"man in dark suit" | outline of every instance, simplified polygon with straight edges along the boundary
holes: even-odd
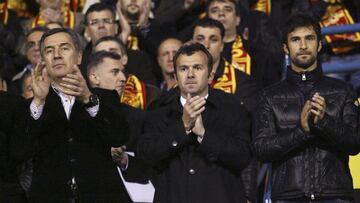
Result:
[[[14,156],[19,159],[33,158],[34,172],[30,198],[30,202],[51,202],[55,201],[62,202],[130,202],[129,197],[124,191],[118,172],[112,160],[110,151],[112,147],[118,147],[126,143],[127,126],[123,118],[113,112],[106,106],[101,97],[90,91],[78,67],[81,60],[81,54],[79,42],[76,34],[68,29],[53,29],[44,33],[40,43],[43,62],[37,65],[32,74],[34,98],[31,102],[29,112],[29,105],[23,120],[16,129],[25,129],[25,132],[18,133],[14,143]]]
[[[245,202],[244,190],[241,179],[241,171],[250,162],[249,135],[249,120],[247,112],[238,102],[235,97],[222,91],[209,88],[209,84],[213,80],[214,74],[212,70],[212,56],[203,45],[196,43],[183,45],[174,57],[174,65],[180,93],[164,102],[163,106],[149,115],[145,122],[145,132],[140,139],[138,147],[139,156],[152,165],[155,170],[154,182],[155,186],[155,195],[154,202],[160,203],[164,202],[181,203],[185,202],[210,203],[230,203]]]
[[[20,105],[23,100],[22,98],[17,96],[11,95],[7,92],[7,86],[5,80],[2,80],[0,75],[0,135],[0,202],[14,202],[18,203],[23,202],[27,202],[24,191],[20,185],[19,180],[19,175],[20,171],[18,171],[20,165],[13,160],[10,155],[10,142],[12,134],[13,125],[16,119],[15,115],[18,105]]]

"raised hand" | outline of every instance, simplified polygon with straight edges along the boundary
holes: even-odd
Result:
[[[0,91],[2,91],[6,92],[7,90],[7,84],[5,80],[2,80],[0,77]]]
[[[193,130],[194,127],[198,118],[205,109],[205,105],[206,101],[204,97],[201,97],[197,96],[191,97],[190,93],[188,93],[186,102],[183,109],[183,114],[182,119],[184,126],[185,130],[190,131],[188,130]]]
[[[87,85],[86,81],[82,75],[77,65],[74,65],[74,72],[66,75],[66,76],[62,78],[62,82],[60,82],[59,86],[62,92],[65,94],[74,96],[83,103],[87,103],[89,102],[89,98],[92,93],[90,91]]]
[[[117,4],[116,5],[116,9],[119,16],[119,21],[121,29],[121,34],[120,34],[122,42],[125,44],[127,44],[127,40],[131,33],[131,27],[128,21],[125,17],[123,13],[121,8],[121,4],[120,0],[118,0]]]
[[[139,16],[138,25],[137,25],[140,29],[144,28],[144,26],[148,25],[149,21],[149,16],[151,9],[151,1],[149,0],[144,0],[146,1],[142,4],[142,8],[139,10],[141,11]]]
[[[31,70],[32,87],[34,95],[34,101],[37,106],[39,106],[45,103],[46,96],[48,95],[50,84],[50,79],[46,69],[45,62],[41,61],[43,62],[38,63],[32,71]]]
[[[311,99],[311,113],[315,115],[314,120],[314,124],[316,124],[321,120],[322,120],[325,114],[326,107],[326,103],[324,97],[320,96],[319,93],[315,93],[313,97]]]
[[[202,115],[200,114],[197,118],[195,122],[195,124],[193,128],[192,127],[192,132],[198,136],[202,138],[203,138],[204,134],[205,134],[205,130],[202,119]]]
[[[305,132],[310,132],[309,121],[309,117],[311,109],[311,105],[309,99],[305,104],[302,110],[301,115],[301,125]]]

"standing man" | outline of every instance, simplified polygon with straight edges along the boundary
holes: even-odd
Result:
[[[128,202],[129,198],[125,192],[115,165],[110,155],[111,147],[119,147],[126,142],[127,126],[123,118],[113,113],[102,101],[103,99],[90,91],[77,66],[81,60],[81,54],[79,42],[76,34],[68,29],[53,29],[45,32],[40,42],[41,54],[44,62],[38,64],[32,74],[32,85],[34,97],[23,116],[22,122],[16,130],[19,131],[13,142],[13,153],[16,158],[21,159],[33,158],[34,168],[33,180],[30,195],[30,202],[51,202],[55,200],[61,202],[98,202],[102,201],[111,202]]]
[[[287,68],[287,79],[265,89],[260,98],[255,125],[254,150],[259,159],[272,164],[272,172],[271,176],[272,200],[276,202],[307,202],[311,201],[322,202],[351,202],[353,190],[352,181],[348,164],[348,155],[358,153],[360,149],[356,142],[359,138],[357,132],[358,109],[355,105],[356,96],[351,86],[339,80],[323,76],[321,67],[317,59],[318,54],[322,48],[320,26],[313,18],[302,14],[291,16],[285,27],[283,34],[283,41],[284,51],[292,58],[291,67]]]
[[[236,203],[245,201],[244,190],[241,179],[241,172],[250,160],[248,115],[245,109],[238,104],[233,96],[222,91],[211,89],[209,85],[213,78],[211,55],[203,45],[196,43],[182,46],[174,57],[174,64],[178,85],[180,90],[175,97],[171,97],[164,106],[150,114],[145,124],[145,133],[140,139],[138,147],[139,156],[152,165],[155,171],[154,183],[155,187],[154,203],[181,203],[186,202],[209,203]]]

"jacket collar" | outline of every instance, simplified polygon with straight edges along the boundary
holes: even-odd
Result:
[[[206,106],[210,106],[214,108],[218,108],[220,105],[220,99],[218,95],[215,92],[219,90],[214,90],[213,88],[209,87],[209,92],[208,97],[206,100]],[[182,110],[183,108],[180,102],[180,91],[178,91],[176,96],[170,98],[162,104],[166,105],[167,102],[171,107],[172,110],[177,111],[182,113]]]
[[[307,82],[315,82],[321,79],[323,75],[322,68],[319,64],[314,70],[310,71],[300,72],[296,72],[293,70],[292,70],[290,66],[287,69],[287,79],[290,83],[297,84],[301,84]]]

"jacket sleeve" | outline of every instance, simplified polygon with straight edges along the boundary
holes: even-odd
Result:
[[[235,172],[241,173],[241,172],[248,164],[251,158],[250,147],[250,130],[248,113],[242,108],[236,109],[235,107],[233,117],[234,121],[230,127],[232,128],[230,136],[228,135],[216,135],[220,132],[216,129],[212,129],[212,126],[207,126],[205,132],[204,137],[200,145],[199,149],[209,161],[216,162],[222,164],[229,169]],[[227,126],[221,126],[224,128]]]
[[[255,118],[254,129],[254,136],[253,147],[255,155],[263,162],[273,162],[281,159],[286,156],[294,150],[300,147],[309,140],[313,137],[313,135],[306,133],[302,128],[300,124],[293,128],[291,128],[278,132],[276,126],[276,122],[272,107],[268,100],[265,93],[263,92],[259,99],[259,103]]]
[[[162,110],[156,110],[147,115],[144,127],[144,134],[140,136],[137,150],[138,152],[138,156],[146,163],[150,165],[162,168],[162,166],[166,166],[169,160],[179,152],[182,148],[184,146],[189,144],[191,140],[189,136],[186,134],[185,129],[180,119],[167,119],[160,111]]]
[[[359,141],[358,127],[357,123],[358,119],[358,113],[359,109],[355,104],[356,98],[355,93],[350,86],[347,90],[347,92],[344,105],[340,114],[341,119],[336,119],[332,117],[326,113],[323,118],[318,124],[311,126],[311,130],[319,132],[318,134],[320,135],[332,145],[341,151],[350,154],[355,155],[360,151],[360,147],[357,143],[358,139]]]

